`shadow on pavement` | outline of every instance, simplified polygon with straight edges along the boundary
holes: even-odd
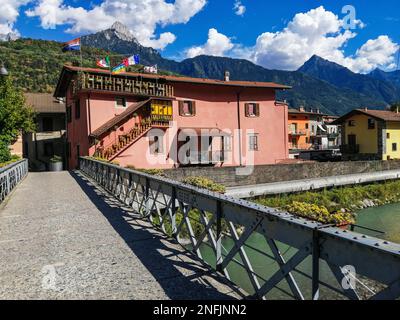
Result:
[[[132,251],[160,285],[168,297],[173,300],[208,299],[227,299],[244,298],[243,294],[233,285],[200,262],[194,254],[184,250],[173,240],[168,239],[155,229],[147,222],[142,219],[129,208],[114,197],[93,183],[78,171],[70,173],[80,187],[126,243]]]

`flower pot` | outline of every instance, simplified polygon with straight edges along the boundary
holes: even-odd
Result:
[[[50,162],[49,165],[49,171],[54,172],[62,171],[63,169],[63,162]]]
[[[351,224],[352,223],[341,223],[343,224],[338,224],[337,227],[343,230],[347,230],[348,228]]]

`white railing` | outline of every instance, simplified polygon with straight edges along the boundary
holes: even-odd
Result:
[[[8,194],[17,186],[19,182],[25,178],[28,172],[28,160],[26,159],[21,160],[6,166],[0,169],[0,202],[1,204]]]

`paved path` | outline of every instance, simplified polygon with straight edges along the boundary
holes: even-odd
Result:
[[[147,223],[139,219],[126,208],[121,208],[119,202],[94,186],[78,174],[62,172],[60,173],[30,173],[0,208],[0,299],[229,299],[238,297],[233,288],[225,283],[223,279],[204,267],[178,245],[166,240]]]

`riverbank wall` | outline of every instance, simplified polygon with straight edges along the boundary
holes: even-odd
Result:
[[[198,167],[178,168],[169,170],[165,170],[165,175],[170,178],[176,180],[181,181],[187,177],[194,176],[202,176],[211,178],[216,182],[228,187],[262,184],[268,183],[307,179],[338,176],[353,174],[367,173],[400,169],[400,160],[391,160],[389,161],[357,161],[335,162],[324,162],[326,163],[311,162],[291,164],[283,164],[254,166],[252,170],[249,168],[245,169],[236,167]],[[242,173],[249,173],[243,175]]]

